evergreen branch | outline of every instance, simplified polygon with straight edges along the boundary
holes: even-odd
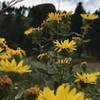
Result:
[[[0,9],[0,14],[3,14],[5,10],[6,10],[10,7],[11,7],[20,2],[25,1],[23,0],[11,0],[8,4],[8,6],[4,8],[1,10]]]

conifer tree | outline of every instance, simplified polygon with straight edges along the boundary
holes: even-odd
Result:
[[[75,12],[73,16],[72,17],[71,28],[71,32],[75,32],[80,34],[81,33],[82,19],[80,15],[80,14],[85,13],[85,11],[81,2],[79,2],[75,10]]]

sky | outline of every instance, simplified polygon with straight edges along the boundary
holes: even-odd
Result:
[[[70,11],[70,10],[74,11],[76,7],[78,2],[81,1],[83,2],[84,9],[88,12],[94,12],[95,10],[100,8],[100,0],[25,0],[15,5],[17,7],[21,6],[19,5],[24,5],[28,7],[31,6],[33,6],[34,4],[34,6],[39,4],[46,3],[52,3],[57,7],[55,8],[63,11],[64,10]],[[10,0],[0,0],[1,2],[6,1],[12,1]],[[59,3],[60,1],[60,5]]]

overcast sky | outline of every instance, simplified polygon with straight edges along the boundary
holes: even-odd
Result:
[[[24,1],[18,4],[16,4],[17,7],[21,5],[30,6],[39,4],[44,3],[53,3],[56,7],[58,10],[58,6],[60,10],[69,10],[67,11],[73,10],[73,12],[78,2],[81,1],[83,2],[84,9],[88,10],[87,11],[87,12],[91,12],[89,11],[93,12],[97,9],[99,9],[100,7],[100,0],[24,0]],[[6,1],[12,1],[10,0],[0,0],[1,2]],[[58,2],[60,1],[60,6]]]

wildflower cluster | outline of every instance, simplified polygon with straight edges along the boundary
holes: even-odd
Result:
[[[32,72],[32,71],[29,65],[25,65],[24,60],[22,59],[25,55],[25,51],[18,47],[17,48],[16,50],[14,49],[9,48],[5,39],[6,38],[0,38],[0,99],[4,99],[6,100],[8,99],[5,99],[9,97],[10,99],[10,95],[8,94],[12,94],[16,91],[13,91],[17,88],[16,87],[15,83],[17,83],[17,76],[15,75],[19,75],[19,76],[25,73],[27,73]],[[6,97],[4,92],[4,91],[6,91]]]
[[[0,38],[0,59],[8,59],[12,57],[12,56],[16,56],[21,57],[25,56],[25,51],[18,47],[16,50],[9,48],[7,44],[6,45],[6,40],[4,38]]]
[[[87,70],[88,65],[87,62],[82,62],[80,65],[80,70],[78,73],[75,69],[74,66],[77,66],[75,60],[75,56],[81,46],[81,45],[85,45],[89,40],[85,40],[86,34],[90,26],[89,25],[88,21],[94,20],[98,18],[98,16],[93,14],[83,14],[79,15],[83,18],[83,24],[82,28],[83,30],[82,34],[80,34],[76,33],[71,36],[70,33],[70,28],[71,22],[70,24],[72,12],[51,12],[50,14],[49,12],[47,19],[43,21],[43,22],[40,27],[34,28],[29,28],[29,30],[25,31],[26,36],[27,35],[31,34],[33,42],[33,49],[35,52],[37,61],[33,63],[33,67],[35,64],[35,67],[43,77],[42,78],[42,83],[45,83],[45,85],[48,85],[54,88],[53,89],[52,91],[49,87],[44,87],[44,89],[40,91],[38,87],[33,87],[26,89],[26,94],[33,95],[37,95],[37,96],[36,100],[92,100],[87,97],[90,96],[90,98],[92,94],[90,94],[86,91],[88,91],[88,87],[89,85],[91,90],[91,85],[96,85],[100,74],[99,72],[89,73]],[[71,86],[76,86],[77,88],[78,89],[76,90],[76,88],[71,89],[70,90]],[[87,93],[85,94],[81,92],[77,92],[75,91],[79,90],[80,90]],[[71,85],[65,84],[62,83],[67,83],[67,82]],[[87,89],[83,89],[85,86]],[[37,48],[38,46],[38,49],[34,49]],[[45,61],[44,59],[45,57]]]
[[[70,35],[70,28],[71,22],[70,24],[72,12],[52,12],[50,13],[49,13],[47,18],[39,27],[35,28],[31,27],[23,33],[27,36],[29,36],[32,38],[33,50],[34,55],[30,57],[25,57],[25,51],[18,47],[15,49],[10,48],[7,44],[5,39],[4,38],[0,38],[0,92],[0,100],[15,100],[67,100],[93,100],[91,99],[96,100],[94,95],[93,95],[96,90],[98,91],[97,87],[100,74],[100,72],[88,72],[87,67],[88,69],[88,63],[86,62],[82,62],[80,63],[75,61],[75,57],[76,59],[77,57],[78,46],[80,48],[81,44],[86,43],[86,40],[84,40],[85,35],[89,28],[84,28],[85,26],[84,22],[83,24],[83,34],[81,35],[76,34],[78,33],[74,33]],[[81,14],[81,18],[82,17],[84,21],[90,20],[94,20],[98,18],[98,16],[91,14]],[[2,91],[9,91],[9,93],[7,92],[6,98]],[[79,66],[78,71],[77,70],[76,72],[77,68],[75,68]]]
[[[54,21],[58,22],[62,20],[62,17],[71,16],[72,14],[71,10],[70,12],[58,12],[52,13],[54,12],[49,13],[48,16],[47,21]]]

